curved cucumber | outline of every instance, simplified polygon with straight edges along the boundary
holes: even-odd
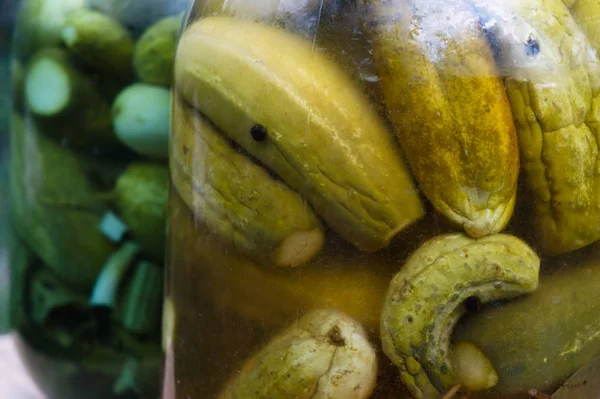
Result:
[[[234,140],[268,167],[275,171],[284,181],[303,195],[328,225],[347,241],[366,251],[373,251],[385,248],[395,234],[424,215],[424,210],[416,188],[393,139],[365,97],[335,64],[313,49],[310,42],[279,29],[253,22],[224,17],[211,17],[200,20],[189,27],[180,40],[175,68],[177,87],[185,99],[197,108]],[[257,136],[253,134],[256,128],[264,134]]]
[[[466,311],[465,301],[469,298],[477,298],[482,303],[510,299],[536,291],[538,284],[539,259],[532,249],[518,238],[507,235],[491,235],[476,240],[461,234],[450,234],[437,237],[428,241],[412,254],[390,283],[381,315],[381,337],[384,352],[398,368],[401,376],[415,398],[435,398],[458,383],[470,383],[460,375],[461,365],[451,361],[450,333],[455,324]],[[470,387],[486,388],[495,383],[495,376],[488,381],[477,382]],[[482,358],[484,363],[489,364],[483,355],[469,355],[471,359]],[[462,350],[459,358],[465,355],[464,345]]]

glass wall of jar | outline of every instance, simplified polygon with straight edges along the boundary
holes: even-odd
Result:
[[[10,87],[10,60],[11,38],[14,27],[14,20],[16,12],[17,0],[10,0],[2,3],[0,7],[0,221],[5,221],[8,217],[8,197],[7,193],[9,140],[9,128],[11,92]],[[9,291],[10,287],[9,280],[7,241],[7,225],[0,222],[0,334],[7,332],[9,328],[8,308],[9,304]]]
[[[12,244],[11,257],[11,318],[18,335],[18,348],[30,373],[49,398],[156,398],[159,394],[163,356],[160,344],[168,182],[168,151],[173,60],[178,33],[188,1],[23,0],[18,14],[13,45],[13,99],[11,139],[10,190]]]
[[[549,397],[571,376],[600,354],[600,256],[600,173],[598,157],[600,86],[600,9],[595,2],[550,0],[424,0],[296,1],[196,0],[177,46],[173,97],[167,277],[163,344],[168,351],[164,398],[358,398]]]

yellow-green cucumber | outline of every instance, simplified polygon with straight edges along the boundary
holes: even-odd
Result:
[[[523,0],[516,2],[498,2],[494,0],[479,0],[476,9],[496,52],[496,59],[500,73],[505,77],[505,83],[517,129],[519,144],[523,186],[526,190],[520,201],[527,213],[515,217],[530,222],[537,242],[543,254],[555,255],[569,252],[586,246],[600,239],[600,160],[598,156],[600,127],[600,61],[589,40],[561,0]]]
[[[510,221],[516,200],[517,182],[519,171],[519,155],[516,133],[510,106],[502,80],[498,75],[490,46],[469,4],[463,0],[448,2],[436,0],[371,0],[372,13],[368,14],[374,25],[372,36],[374,62],[388,115],[419,186],[437,211],[462,228],[471,236],[480,237],[502,231]],[[448,19],[447,15],[461,15],[460,20]]]
[[[210,17],[195,22],[183,34],[179,44],[175,67],[177,88],[184,98],[246,150],[273,171],[289,185],[300,192],[331,228],[347,241],[366,251],[375,251],[386,247],[398,232],[423,217],[424,209],[416,187],[393,138],[365,96],[347,76],[329,59],[314,49],[309,41],[285,31],[258,23],[225,17]]]
[[[375,351],[369,342],[365,331],[360,324],[345,314],[335,310],[325,309],[316,309],[293,321],[289,327],[276,336],[255,354],[246,361],[218,397],[220,399],[257,398],[282,399],[342,398],[347,399],[368,399],[375,387],[377,372],[377,359]]]
[[[462,234],[446,234],[427,241],[412,254],[391,281],[382,311],[380,333],[384,352],[398,368],[401,377],[415,398],[435,399],[457,384],[463,384],[466,389],[487,389],[499,380],[484,353],[468,344],[459,345],[457,354],[449,339],[456,322],[469,310],[469,302],[484,303],[507,300],[533,292],[537,289],[540,260],[533,250],[523,241],[513,236],[498,234],[475,239]],[[465,375],[464,358],[479,364],[477,371],[479,375]],[[471,342],[468,338],[460,341]]]

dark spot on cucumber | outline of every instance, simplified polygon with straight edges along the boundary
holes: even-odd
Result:
[[[251,128],[251,132],[252,138],[256,141],[261,142],[265,140],[267,136],[267,130],[265,126],[258,124]]]
[[[481,309],[481,303],[480,299],[476,296],[470,296],[464,301],[465,307],[468,312],[475,312]]]
[[[414,320],[412,316],[412,315],[409,315],[406,317],[406,321],[410,324],[411,322],[412,324]]]
[[[539,44],[535,39],[529,38],[526,43],[526,51],[527,55],[532,56],[537,56],[540,52],[540,48]]]

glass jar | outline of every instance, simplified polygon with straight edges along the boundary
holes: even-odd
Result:
[[[164,1],[22,0],[13,41],[13,95],[10,178],[11,228],[11,320],[17,333],[19,350],[30,373],[49,398],[156,398],[159,394],[163,357],[160,345],[168,188],[168,151],[171,99],[172,67],[177,37],[188,1]]]
[[[414,397],[549,398],[571,374],[587,367],[600,352],[600,260],[597,241],[600,237],[599,93],[600,8],[591,2],[475,0],[233,1],[196,1],[180,36],[176,54],[170,156],[171,185],[168,220],[168,266],[163,334],[167,355],[164,398],[405,398]]]

